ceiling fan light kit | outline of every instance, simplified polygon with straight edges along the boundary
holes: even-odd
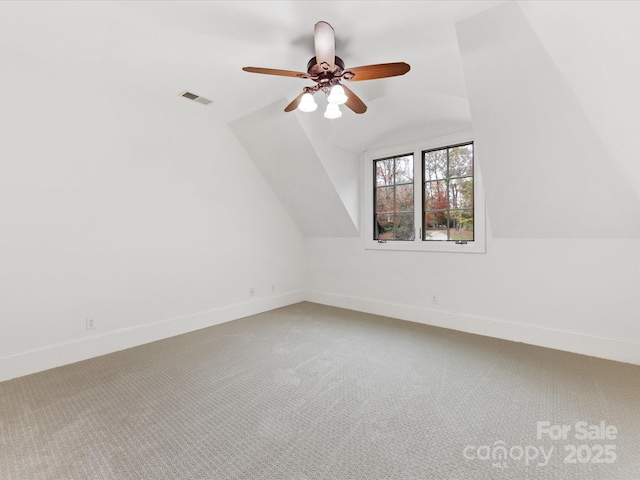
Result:
[[[354,81],[370,80],[403,75],[410,70],[410,66],[403,62],[370,65],[346,69],[343,61],[335,55],[335,37],[333,28],[327,22],[321,21],[314,26],[314,44],[316,56],[307,63],[307,73],[285,70],[256,67],[243,67],[244,71],[255,73],[294,77],[313,80],[317,85],[304,87],[303,92],[296,97],[284,110],[288,112],[298,109],[304,112],[311,112],[316,110],[317,106],[312,95],[321,90],[328,95],[328,105],[324,117],[330,119],[339,118],[342,114],[338,105],[345,104],[351,110],[357,114],[366,113],[367,107],[357,95],[345,86],[341,85],[341,80]]]
[[[338,84],[331,88],[330,94],[327,99],[330,104],[341,105],[345,103],[349,99],[346,95],[342,86]]]
[[[334,119],[338,118],[342,116],[342,112],[340,110],[338,105],[333,103],[329,103],[326,110],[324,114],[324,117],[330,119]]]
[[[317,109],[317,105],[315,102],[311,93],[304,93],[298,106],[298,109],[304,112],[312,112]]]

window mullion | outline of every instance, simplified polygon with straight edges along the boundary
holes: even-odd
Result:
[[[393,196],[393,211],[392,215],[393,221],[393,238],[396,239],[398,238],[397,231],[397,194],[396,173],[396,169],[397,159],[393,159],[392,174]]]
[[[423,231],[423,219],[424,215],[423,210],[424,198],[424,187],[423,162],[420,149],[413,152],[413,160],[414,210],[414,242],[418,243],[422,241]]]
[[[446,196],[447,216],[446,214],[447,222],[447,241],[451,240],[450,224],[451,226],[451,216],[450,193],[450,150],[448,147],[446,150],[446,169],[445,173],[446,183],[445,182],[446,190],[445,192]]]

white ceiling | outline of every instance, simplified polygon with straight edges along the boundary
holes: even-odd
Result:
[[[348,86],[368,104],[369,110],[362,116],[346,110],[342,118],[330,122],[322,117],[322,101],[312,120],[329,142],[355,152],[374,146],[380,138],[424,137],[426,130],[432,136],[471,128],[471,122],[455,27],[456,22],[505,2],[501,1],[444,1],[417,2],[309,1],[224,1],[28,2],[1,2],[0,7],[0,43],[6,48],[77,75],[81,79],[127,88],[168,101],[187,101],[177,96],[185,89],[215,101],[207,107],[220,121],[230,122],[279,101],[283,109],[309,82],[304,80],[246,73],[241,70],[244,65],[305,71],[307,62],[313,55],[313,25],[320,20],[328,21],[336,31],[337,54],[350,66],[401,61],[411,64],[411,71],[403,77],[353,83]]]

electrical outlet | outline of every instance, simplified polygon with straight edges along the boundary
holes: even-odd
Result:
[[[438,304],[438,297],[436,295],[432,295],[431,299],[431,303],[434,304]]]
[[[271,292],[274,293],[276,291],[276,287],[275,284],[272,284],[271,288]]]
[[[94,329],[95,327],[95,320],[91,318],[87,318],[86,321],[86,329],[89,330]]]
[[[253,297],[255,295],[255,291],[254,287],[251,287],[249,290],[249,297]]]

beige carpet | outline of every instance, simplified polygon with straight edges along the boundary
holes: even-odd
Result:
[[[623,480],[640,479],[640,367],[446,330],[308,303],[304,303],[0,384],[0,479],[392,479],[589,479]],[[582,421],[599,426],[603,420],[608,438],[580,439]],[[547,432],[558,433],[568,424],[567,439],[552,440]],[[546,422],[542,436],[537,439],[537,422]]]

